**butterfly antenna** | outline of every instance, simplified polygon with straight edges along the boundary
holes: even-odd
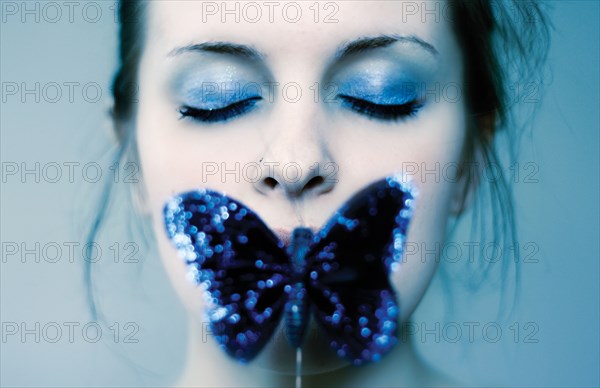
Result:
[[[302,384],[301,368],[302,360],[302,351],[300,346],[296,350],[296,372],[295,387],[297,388],[301,388]]]

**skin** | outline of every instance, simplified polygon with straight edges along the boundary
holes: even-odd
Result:
[[[223,191],[255,210],[272,229],[290,230],[301,224],[319,228],[339,206],[365,185],[411,165],[432,167],[462,161],[466,132],[466,110],[462,100],[457,101],[433,95],[426,96],[419,111],[411,117],[393,121],[370,118],[339,103],[315,100],[311,85],[333,82],[341,88],[355,76],[391,84],[399,79],[425,83],[431,90],[437,85],[463,85],[463,67],[460,49],[448,20],[414,17],[402,21],[403,2],[338,2],[337,23],[315,23],[308,3],[303,4],[303,16],[298,23],[285,22],[278,7],[270,24],[265,11],[259,23],[223,22],[216,15],[202,22],[202,3],[193,1],[148,2],[146,42],[139,68],[139,102],[133,124],[137,134],[140,161],[144,176],[142,211],[151,216],[162,260],[174,286],[190,314],[188,361],[178,385],[229,386],[292,386],[295,354],[278,333],[253,363],[243,366],[226,356],[206,333],[201,290],[185,280],[185,268],[164,232],[162,210],[167,197],[201,186]],[[421,363],[409,343],[401,343],[379,363],[354,369],[329,350],[320,336],[310,332],[303,350],[304,385],[365,385],[431,385],[447,383]],[[251,111],[224,122],[206,124],[182,117],[178,111],[202,82],[240,81],[298,83],[304,96],[294,103],[284,100],[281,88],[276,88],[271,103],[264,97]],[[407,241],[429,250],[444,243],[448,221],[460,191],[458,182],[420,173],[412,175],[419,194]],[[419,253],[406,256],[399,271],[391,275],[401,306],[401,321],[407,321],[423,296],[436,269],[436,259]],[[259,62],[229,54],[173,51],[188,45],[219,41],[251,46],[265,55]],[[390,33],[404,38],[388,46],[366,50],[339,62],[333,57],[340,46],[361,37],[371,37]],[[258,182],[236,175],[206,174],[207,163],[232,170],[254,162],[263,166]],[[301,173],[297,179],[294,168],[284,172],[286,163],[296,163]],[[288,90],[288,101],[296,94]]]

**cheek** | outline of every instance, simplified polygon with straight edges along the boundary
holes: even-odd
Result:
[[[177,255],[170,242],[167,237],[162,220],[162,215],[154,215],[153,228],[155,234],[160,255],[164,267],[174,288],[183,304],[192,317],[201,322],[203,318],[203,294],[201,288],[190,281],[186,281],[187,275],[187,271],[183,262]]]
[[[412,149],[406,151],[407,158],[402,158],[403,170],[410,170],[413,181],[420,191],[416,204],[415,215],[411,223],[402,264],[393,279],[400,298],[401,319],[406,320],[412,313],[424,294],[439,263],[441,250],[445,243],[451,206],[459,187],[458,180],[455,174],[460,163],[465,143],[466,125],[463,104],[447,104],[441,106],[437,115],[433,115],[430,121],[419,129],[425,132],[419,139],[414,141]]]
[[[446,239],[447,220],[449,216],[449,196],[443,198],[438,191],[434,196],[426,196],[422,189],[420,199],[421,207],[415,210],[415,215],[411,223],[402,263],[392,279],[398,293],[401,310],[401,321],[407,320],[417,306],[428,287],[438,265],[440,251]]]

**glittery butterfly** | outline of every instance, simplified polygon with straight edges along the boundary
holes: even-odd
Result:
[[[168,236],[187,266],[190,279],[204,287],[208,314],[213,335],[228,354],[244,362],[253,359],[268,342],[283,318],[288,341],[295,349],[301,346],[308,319],[312,314],[338,355],[347,358],[355,365],[378,360],[397,343],[397,322],[399,310],[389,274],[399,266],[408,226],[413,213],[416,189],[399,173],[371,184],[356,194],[332,215],[324,227],[315,234],[308,228],[299,227],[293,230],[290,243],[286,246],[254,212],[240,202],[218,192],[202,189],[182,193],[169,199],[164,208],[165,225]]]

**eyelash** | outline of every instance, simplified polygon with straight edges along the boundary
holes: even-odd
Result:
[[[257,102],[263,98],[260,97],[253,97],[248,99],[242,100],[221,108],[215,109],[201,109],[188,106],[183,106],[178,109],[182,119],[187,118],[206,123],[223,122],[232,119],[245,113],[253,109]]]
[[[356,112],[367,116],[373,118],[388,121],[393,121],[404,118],[414,117],[423,106],[424,105],[415,99],[404,104],[389,105],[387,104],[375,104],[368,101],[344,95],[337,96],[342,100],[343,105]]]
[[[423,105],[415,100],[402,104],[392,105],[376,104],[360,99],[344,95],[338,95],[345,106],[354,111],[372,118],[388,121],[393,121],[404,118],[410,117],[414,117]],[[253,109],[257,102],[263,98],[259,97],[253,97],[248,99],[236,102],[225,107],[216,109],[201,109],[188,106],[183,106],[178,109],[182,119],[187,118],[195,120],[204,123],[223,122],[232,119],[245,113]]]

